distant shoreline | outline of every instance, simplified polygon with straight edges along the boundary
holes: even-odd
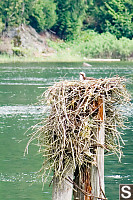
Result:
[[[5,31],[3,35],[0,39],[0,62],[59,62],[108,62],[129,61],[133,61],[133,52],[132,47],[133,43],[133,39],[131,40],[127,38],[120,38],[119,40],[113,35],[109,33],[105,33],[99,34],[91,30],[87,31],[83,31],[80,35],[71,40],[62,40],[56,36],[49,32],[45,32],[42,34],[37,33],[35,29],[30,26],[23,25],[17,28],[10,28],[6,33]]]
[[[57,54],[55,52],[54,56],[48,56],[42,57],[44,56],[38,57],[25,57],[15,56],[11,55],[13,56],[5,55],[0,55],[0,63],[7,63],[24,62],[80,62],[87,63],[92,62],[90,63],[97,62],[129,62],[133,63],[133,60],[128,60],[124,61],[119,59],[112,59],[96,58],[86,59],[79,57],[75,58],[77,57],[72,57],[68,58],[67,56],[67,58],[63,57],[62,58],[55,55]]]

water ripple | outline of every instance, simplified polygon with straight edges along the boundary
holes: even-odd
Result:
[[[0,107],[0,115],[4,116],[4,115],[8,116],[6,115],[16,115],[20,114],[31,115],[35,115],[42,114],[48,111],[49,109],[49,107],[47,106],[41,106],[25,105],[17,105],[15,106],[4,106]]]
[[[0,181],[3,182],[29,182],[27,183],[41,182],[40,178],[39,180],[37,174],[38,173],[32,172],[30,173],[22,173],[9,175],[7,174],[2,174],[1,172],[0,177]]]

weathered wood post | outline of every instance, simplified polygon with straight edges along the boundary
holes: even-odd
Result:
[[[75,177],[76,175],[75,182],[82,190],[80,190],[75,187],[78,191],[77,194],[75,191],[74,194],[74,200],[96,200],[101,198],[102,199],[106,199],[104,192],[105,192],[104,185],[104,146],[105,130],[104,126],[105,114],[105,100],[103,95],[102,97],[98,98],[98,103],[97,107],[98,111],[97,117],[99,124],[99,125],[97,128],[97,134],[96,132],[97,138],[97,145],[96,152],[94,160],[95,160],[95,163],[93,164],[88,165],[88,167],[83,167],[82,171],[81,172],[81,181],[79,178],[79,172],[76,172]],[[95,102],[93,102],[94,110],[96,110],[96,107]],[[82,180],[82,185],[81,183]],[[83,193],[84,190],[84,195]]]
[[[97,145],[95,160],[97,164],[91,166],[91,181],[92,191],[91,191],[94,196],[94,200],[97,200],[96,196],[97,197],[105,198],[104,194],[105,190],[104,185],[104,149],[105,131],[104,125],[105,115],[105,100],[103,95],[99,100],[98,103],[99,110],[98,115],[98,120],[100,120],[100,125],[97,130],[97,135],[98,147]]]
[[[60,182],[59,177],[54,177],[53,182],[52,200],[71,200],[72,198],[73,185],[70,183],[64,178],[60,184]],[[66,177],[70,177],[73,181],[73,169],[71,165],[70,166],[70,167],[68,171],[63,175]]]
[[[75,172],[74,187],[75,191],[74,192],[74,200],[91,200],[91,182],[90,175],[91,175],[90,171],[90,167],[88,166],[89,167],[85,166],[82,166],[80,173],[78,168]]]

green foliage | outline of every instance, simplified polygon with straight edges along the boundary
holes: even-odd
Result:
[[[19,56],[24,56],[25,54],[24,50],[21,48],[17,47],[13,47],[12,50],[14,55]]]
[[[88,32],[88,37],[91,38],[87,41],[83,41],[79,46],[78,48],[81,54],[82,55],[86,57],[93,58],[114,58],[127,59],[133,52],[133,40],[128,39],[124,37],[120,39],[117,39],[116,36],[108,32],[107,33],[97,34],[94,35],[94,37],[90,37],[90,35]]]
[[[133,2],[130,3],[128,0],[113,0],[109,3],[104,2],[108,10],[108,15],[110,16],[111,20],[106,20],[107,27],[106,30],[111,31],[109,32],[113,33],[119,38],[123,36],[127,37],[131,39],[133,35],[133,21],[132,23],[133,17],[133,13],[130,11],[133,11],[133,10],[130,9],[130,6],[131,4],[133,8]]]
[[[11,26],[17,26],[23,23],[27,23],[28,21],[30,11],[31,12],[33,0],[3,0],[5,1],[1,1],[0,4],[2,16],[2,20],[5,24],[6,27]]]
[[[14,26],[19,25],[25,22],[27,15],[27,5],[30,5],[30,2],[33,0],[4,0],[0,1],[0,11],[2,20],[6,27],[10,26]]]
[[[86,12],[86,17],[84,21],[84,29],[92,29],[100,33],[104,31],[105,27],[105,19],[107,19],[107,10],[104,3],[104,0],[99,0],[101,1],[97,0],[87,0],[88,8]],[[110,0],[105,1],[107,2]]]
[[[56,34],[66,41],[56,42],[49,41],[49,45],[54,47],[57,52],[62,52],[66,51],[70,55],[72,54],[78,56],[93,57],[118,58],[127,59],[133,52],[133,42],[132,38],[133,34],[133,0],[72,0],[8,0],[0,0],[0,33],[4,28],[4,27],[8,28],[8,26],[18,26],[22,24],[29,24],[39,32],[43,31],[47,29],[51,29],[56,32]],[[13,53],[20,54],[19,49],[15,49]],[[6,47],[3,42],[2,46],[7,52]],[[100,34],[95,33],[99,32]]]
[[[119,39],[116,38],[116,36],[108,32],[106,33],[99,34],[93,31],[82,31],[80,36],[75,39],[75,40],[67,42],[63,42],[59,43],[60,42],[54,42],[50,41],[49,44],[50,46],[54,48],[57,52],[62,53],[62,55],[72,55],[75,57],[76,56],[84,58],[84,57],[89,58],[114,58],[112,59],[119,58],[125,60],[131,57],[133,53],[133,39],[131,40],[127,38],[123,37]]]
[[[84,0],[72,0],[74,1],[66,0],[56,0],[57,4],[57,12],[58,18],[57,22],[53,28],[60,37],[64,39],[68,39],[72,38],[80,32],[82,25],[85,14],[86,5]]]
[[[5,25],[6,27],[11,26],[21,25],[23,23],[30,23],[36,30],[40,31],[52,27],[56,21],[57,16],[56,15],[55,11],[56,7],[56,5],[53,0],[49,0],[45,1],[41,0],[3,0],[1,1],[0,2],[0,10],[2,21]]]
[[[34,1],[32,7],[32,12],[31,10],[29,18],[30,24],[30,25],[38,31],[40,31],[51,28],[55,23],[57,18],[56,11],[55,13],[56,7],[56,5],[53,0],[48,0],[46,1],[40,0],[36,1]]]
[[[2,18],[0,18],[0,33],[1,33],[4,27],[4,23],[2,22]]]
[[[106,0],[108,1],[100,0],[102,1],[96,0],[91,0],[91,2],[88,0],[88,9],[86,13],[86,19],[84,22],[84,29],[89,28],[91,28],[99,32],[100,33],[108,31],[114,34],[119,38],[123,36],[132,39],[133,31],[133,1],[131,0]]]

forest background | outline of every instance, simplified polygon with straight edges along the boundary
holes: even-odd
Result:
[[[20,27],[22,24],[30,26],[35,29],[37,33],[41,34],[47,31],[51,33],[57,35],[56,40],[47,39],[47,43],[49,47],[53,48],[57,55],[73,56],[83,58],[114,58],[127,59],[129,60],[133,58],[133,1],[131,0],[61,0],[0,0],[0,26],[1,38],[2,38],[3,33],[12,27]],[[26,54],[20,43],[19,46],[17,42],[18,45],[12,44],[13,53],[21,56]],[[4,46],[1,39],[0,42],[1,43],[0,51],[1,55],[7,51],[3,50]]]

